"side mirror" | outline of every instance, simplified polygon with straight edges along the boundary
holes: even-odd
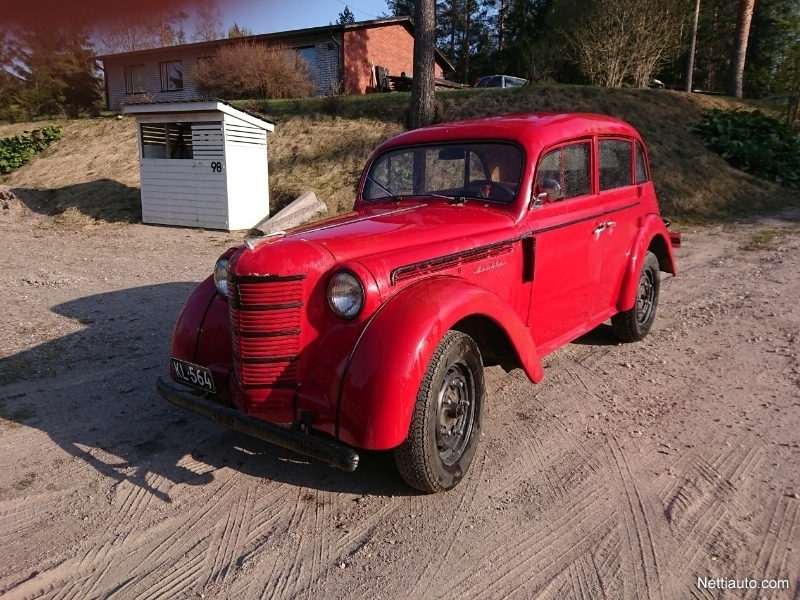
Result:
[[[553,202],[562,199],[562,189],[559,182],[550,178],[544,178],[535,184],[534,189],[534,199],[531,208],[539,207],[546,203]]]

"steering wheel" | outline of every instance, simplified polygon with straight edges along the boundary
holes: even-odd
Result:
[[[488,180],[473,180],[463,188],[465,195],[471,195],[474,190],[474,197],[506,201],[512,200],[516,193],[513,189],[494,181]]]

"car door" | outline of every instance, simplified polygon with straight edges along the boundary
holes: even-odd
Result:
[[[532,294],[528,321],[532,337],[542,353],[546,353],[581,334],[586,323],[592,315],[601,269],[602,253],[598,227],[603,221],[603,212],[599,196],[594,190],[592,174],[592,140],[578,140],[547,151],[541,158],[537,169],[534,189],[536,194],[557,181],[561,189],[559,198],[545,198],[541,206],[535,206],[528,212],[529,226],[535,243]]]
[[[600,236],[603,248],[603,265],[596,300],[595,313],[613,312],[626,267],[630,250],[638,229],[638,220],[642,186],[648,182],[648,177],[643,151],[638,141],[621,138],[598,138],[598,181],[600,197],[605,215],[603,231]]]

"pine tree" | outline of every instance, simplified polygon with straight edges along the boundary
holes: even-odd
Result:
[[[349,6],[345,6],[345,9],[339,13],[337,20],[337,25],[342,25],[355,23],[356,20],[353,12],[349,8]]]

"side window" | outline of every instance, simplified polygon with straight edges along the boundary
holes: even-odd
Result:
[[[563,186],[564,198],[573,198],[589,194],[591,193],[590,158],[590,142],[566,145],[563,150],[564,181]]]
[[[619,140],[600,140],[599,145],[599,175],[601,191],[632,185],[632,146],[631,142]]]
[[[547,187],[544,180],[555,180],[561,187],[561,194],[560,199],[568,199],[590,194],[591,190],[590,151],[591,147],[589,142],[582,142],[564,146],[564,147],[551,151],[542,158],[535,182],[542,187]]]
[[[541,160],[537,174],[536,181],[537,184],[541,184],[545,179],[550,179],[562,184],[561,170],[561,150],[560,148],[547,153]]]
[[[640,144],[637,141],[635,145],[636,161],[636,185],[649,181],[645,158],[643,150]]]

